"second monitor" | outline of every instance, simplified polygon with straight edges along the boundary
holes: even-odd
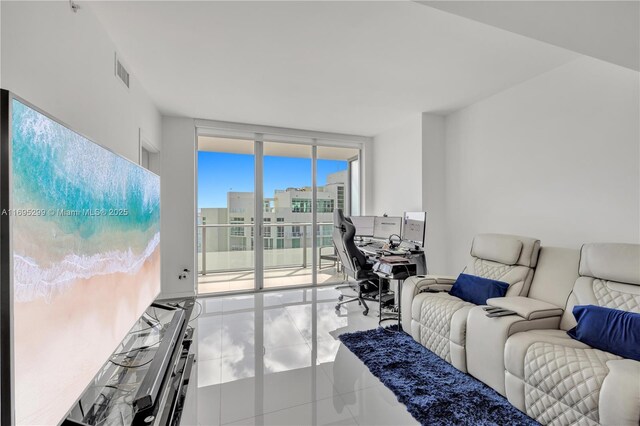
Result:
[[[426,212],[405,212],[404,217],[404,222],[402,232],[402,240],[408,242],[421,246],[424,246],[425,241],[426,223]]]
[[[351,216],[350,219],[355,227],[356,229],[356,236],[361,237],[372,237],[374,234],[374,216]]]
[[[376,216],[374,220],[374,224],[373,237],[377,239],[388,239],[392,235],[400,235],[401,231],[402,221],[401,217],[383,217]]]

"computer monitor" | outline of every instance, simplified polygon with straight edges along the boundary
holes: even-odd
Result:
[[[374,234],[374,216],[351,216],[350,218],[352,222],[356,229],[356,236],[363,237],[372,237]]]
[[[392,234],[399,235],[401,234],[402,218],[400,217],[382,217],[376,216],[374,220],[374,229],[373,234],[374,238],[381,239],[388,239]]]
[[[404,215],[402,235],[402,240],[417,245],[424,246],[425,241],[426,221],[426,212],[405,212]]]

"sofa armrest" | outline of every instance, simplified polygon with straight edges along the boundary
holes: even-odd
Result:
[[[640,385],[640,362],[629,359],[622,359],[620,360],[610,360],[605,363],[609,370],[609,374],[605,377],[600,390],[599,409],[600,423],[604,425],[613,425],[628,426],[637,425],[640,418]]]
[[[498,317],[488,317],[484,306],[476,306],[470,310],[467,316],[466,342],[467,372],[473,376],[491,387],[504,396],[506,395],[505,374],[505,347],[510,336],[530,333],[521,333],[530,330],[556,330],[559,326],[561,315],[547,317],[525,318],[528,313],[522,307],[517,315],[510,315]],[[505,305],[505,309],[515,311],[516,305]],[[514,297],[489,299],[489,300],[516,299],[521,297],[513,296]],[[567,336],[568,340],[576,342]]]
[[[417,294],[428,290],[435,291],[449,291],[455,282],[456,277],[440,275],[418,275],[410,277],[404,281],[402,286],[401,307],[402,326],[406,332],[410,332],[411,316],[411,308],[413,300]]]
[[[515,312],[517,315],[527,320],[531,320],[559,316],[563,315],[563,309],[555,305],[535,299],[519,296],[514,296],[510,297],[492,298],[487,300],[488,305]]]
[[[457,277],[453,276],[437,275],[419,275],[411,278],[417,292],[421,292],[429,290],[445,291],[449,291],[455,282]]]

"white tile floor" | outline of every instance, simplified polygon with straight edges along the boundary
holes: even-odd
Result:
[[[227,424],[242,425],[411,425],[417,424],[391,391],[369,372],[365,365],[337,340],[337,336],[345,332],[369,329],[377,326],[377,311],[370,303],[371,312],[366,318],[357,303],[351,303],[337,315],[333,309],[339,292],[332,288],[302,289],[236,296],[200,298],[203,309],[197,321],[197,425],[212,426]]]

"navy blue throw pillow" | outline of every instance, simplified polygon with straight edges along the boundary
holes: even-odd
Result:
[[[488,298],[504,297],[509,287],[507,283],[467,274],[460,274],[449,292],[450,295],[457,297],[465,301],[479,305],[485,305]]]
[[[598,349],[630,359],[640,361],[640,314],[626,311],[591,305],[578,305],[573,308],[573,314],[577,321],[577,326],[567,332],[570,337]]]

